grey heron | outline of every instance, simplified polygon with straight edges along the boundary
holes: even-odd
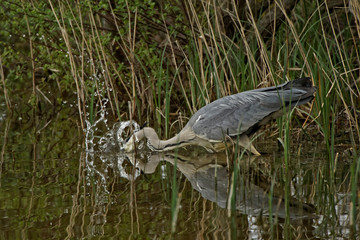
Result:
[[[203,107],[194,114],[182,130],[175,136],[167,140],[160,140],[154,129],[150,127],[145,127],[138,131],[128,138],[124,145],[124,151],[129,152],[134,151],[135,143],[144,138],[147,138],[147,144],[152,151],[165,151],[188,145],[200,145],[208,150],[217,152],[225,149],[225,141],[230,138],[238,140],[239,145],[250,151],[256,155],[260,155],[251,142],[249,138],[252,135],[263,125],[271,120],[283,115],[285,111],[292,108],[306,103],[312,100],[317,88],[313,86],[310,78],[305,77],[293,80],[276,86],[251,90],[231,95],[218,99]]]

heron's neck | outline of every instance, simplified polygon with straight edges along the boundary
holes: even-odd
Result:
[[[148,141],[148,145],[151,150],[156,151],[165,151],[170,150],[187,145],[188,145],[190,141],[194,139],[194,138],[193,134],[190,134],[186,131],[182,131],[174,137],[167,140],[160,140],[157,134],[153,128],[148,127],[144,127],[144,128],[134,134],[136,139],[139,140],[146,138]]]

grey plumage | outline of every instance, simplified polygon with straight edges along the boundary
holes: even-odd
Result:
[[[238,140],[240,145],[246,148],[256,155],[260,154],[252,145],[249,137],[263,125],[269,121],[280,116],[293,107],[304,104],[312,100],[317,88],[313,86],[310,78],[299,78],[277,86],[252,90],[224,97],[210,103],[202,108],[193,115],[185,126],[177,135],[170,139],[166,140],[160,140],[153,128],[146,127],[139,131],[134,133],[125,144],[124,149],[131,152],[134,148],[134,143],[144,138],[148,138],[148,145],[152,151],[164,151],[188,145],[194,144],[202,146],[211,151],[219,151],[225,148],[224,142],[227,136],[234,137],[239,136]]]
[[[317,88],[312,86],[310,78],[301,78],[273,87],[257,89],[239,93],[221,98],[203,107],[193,115],[185,127],[191,126],[195,134],[205,138],[217,141],[223,140],[226,135],[233,136],[244,134],[250,135],[256,131],[262,125],[267,123],[263,119],[271,120],[273,115],[275,117],[282,112],[284,107],[292,107],[303,104],[310,101],[315,97],[313,95]]]

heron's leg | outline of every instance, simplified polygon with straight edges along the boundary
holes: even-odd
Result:
[[[261,155],[255,148],[252,144],[248,136],[244,134],[239,137],[239,144],[248,150],[250,150],[253,154],[258,156]]]

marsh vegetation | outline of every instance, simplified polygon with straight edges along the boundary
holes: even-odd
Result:
[[[192,237],[245,238],[253,236],[261,238],[355,238],[359,236],[360,164],[359,148],[360,140],[360,5],[357,0],[313,1],[301,0],[249,1],[66,1],[40,1],[6,0],[0,2],[0,141],[2,148],[0,157],[0,238],[89,238],[98,237],[145,238]],[[146,150],[146,144],[134,155],[125,155],[119,151],[119,142],[146,123],[155,129],[162,139],[170,138],[182,129],[190,117],[203,106],[221,97],[251,89],[276,85],[292,79],[309,76],[318,90],[314,102],[292,111],[263,128],[253,142],[264,155],[254,159],[235,144],[221,154],[210,155],[196,148],[180,149],[166,155],[152,153]],[[260,193],[264,201],[254,208],[252,194]],[[128,120],[134,121],[133,127],[120,126]],[[225,190],[216,186],[225,185]]]

